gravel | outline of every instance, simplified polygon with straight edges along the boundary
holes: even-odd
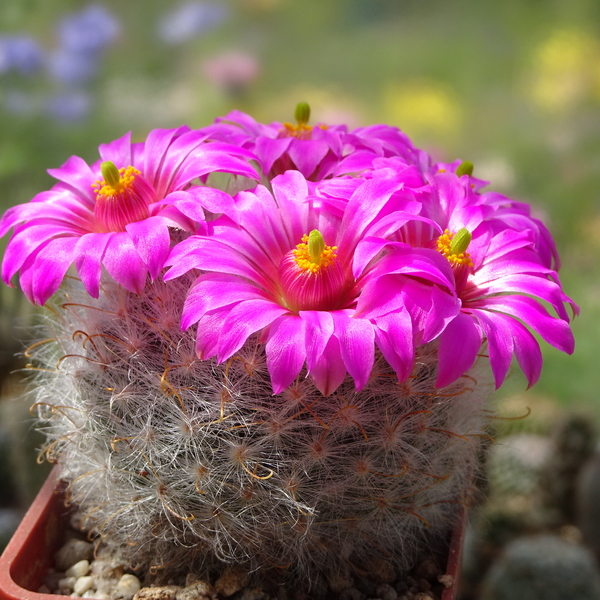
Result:
[[[42,585],[37,592],[103,600],[314,600],[435,600],[440,600],[443,590],[452,585],[452,577],[441,570],[435,558],[426,557],[408,574],[398,574],[390,563],[383,560],[372,564],[372,571],[369,577],[353,577],[348,575],[333,577],[327,582],[327,590],[314,596],[294,589],[261,587],[251,575],[238,566],[228,566],[210,578],[191,572],[182,580],[163,581],[164,585],[142,586],[143,576],[132,571],[116,552],[104,545],[98,545],[94,553],[94,544],[81,539],[79,532],[71,531],[70,537],[55,555],[55,567],[47,572]]]

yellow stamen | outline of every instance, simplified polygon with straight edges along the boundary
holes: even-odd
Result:
[[[309,139],[312,131],[312,126],[300,123],[295,125],[291,123],[287,122],[283,124],[284,126],[285,132],[287,136],[294,137],[301,139]]]
[[[97,180],[92,186],[98,196],[111,197],[120,193],[131,186],[136,176],[140,174],[139,170],[131,166],[117,170],[116,166],[110,161],[102,162],[101,169],[104,180]]]
[[[322,269],[332,265],[336,257],[337,246],[329,246],[325,244],[322,234],[317,230],[313,230],[309,235],[305,234],[302,238],[302,240],[292,252],[296,263],[300,269],[314,273],[319,273]]]
[[[442,235],[437,239],[437,250],[445,256],[452,265],[465,265],[469,267],[473,267],[473,263],[469,255],[466,251],[472,237],[470,233],[466,228],[463,228],[455,234],[446,229]]]

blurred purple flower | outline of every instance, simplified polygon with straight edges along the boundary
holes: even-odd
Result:
[[[80,90],[69,91],[55,95],[47,101],[45,108],[48,115],[53,118],[65,122],[77,122],[86,118],[90,111],[92,104],[92,98],[87,92]]]
[[[92,4],[82,10],[68,15],[59,21],[57,31],[60,47],[65,52],[76,54],[82,53],[96,55],[115,40],[121,30],[119,22],[106,8],[98,4]]]
[[[43,63],[43,51],[37,40],[25,35],[2,35],[0,38],[0,74],[5,73],[12,70],[25,75],[29,75],[39,70]]]
[[[212,29],[225,21],[229,14],[229,7],[217,2],[203,2],[197,1],[182,4],[163,18],[158,25],[158,34],[161,40],[168,44],[175,45],[186,42]]]
[[[51,76],[62,84],[71,85],[86,83],[93,79],[97,74],[99,66],[98,56],[82,53],[77,53],[69,50],[59,49],[51,55],[48,64],[48,69]]]

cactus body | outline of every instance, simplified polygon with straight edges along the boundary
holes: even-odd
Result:
[[[487,600],[572,600],[596,600],[600,598],[600,580],[597,567],[591,553],[583,547],[565,541],[558,537],[546,534],[516,540],[507,547],[503,559],[490,571],[485,584],[482,599]]]
[[[154,281],[139,296],[106,281],[98,301],[92,299],[71,279],[59,304],[46,320],[44,337],[53,340],[35,347],[36,367],[45,369],[36,390],[36,410],[49,440],[44,452],[50,460],[60,462],[70,498],[80,507],[81,525],[120,545],[131,563],[154,569],[219,561],[241,563],[253,570],[283,572],[288,577],[320,571],[328,573],[358,569],[373,558],[383,559],[406,569],[423,548],[446,535],[466,500],[484,418],[482,403],[490,388],[484,381],[487,371],[479,365],[446,389],[435,389],[437,353],[433,343],[419,348],[413,375],[403,385],[380,355],[367,386],[357,393],[350,376],[331,397],[323,398],[310,379],[301,377],[281,394],[273,395],[261,342],[255,338],[224,364],[197,359],[193,332],[181,332],[176,311],[190,283],[185,277],[171,282]]]

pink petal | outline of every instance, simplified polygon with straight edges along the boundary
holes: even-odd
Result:
[[[334,177],[349,174],[357,174],[372,167],[374,158],[376,158],[377,154],[370,150],[358,150],[351,153],[340,161],[337,164],[333,173]]]
[[[404,186],[404,182],[394,178],[377,178],[368,180],[357,189],[349,200],[341,225],[338,245],[340,249],[340,259],[344,262],[350,258],[364,231],[390,199],[392,194]]]
[[[550,303],[561,319],[568,320],[568,316],[564,306],[564,302],[569,302],[569,298],[563,293],[559,284],[544,277],[526,274],[514,273],[497,279],[486,284],[477,286],[481,288],[482,295],[503,294],[509,292],[513,293],[515,292],[535,296]]]
[[[46,243],[50,239],[67,235],[79,237],[77,230],[61,222],[56,223],[51,219],[41,219],[34,221],[32,225],[26,225],[19,228],[10,240],[6,249],[2,265],[2,273],[3,281],[10,286],[10,281],[14,274],[21,268],[28,256],[32,255],[38,248]]]
[[[330,312],[334,322],[334,334],[338,341],[343,362],[348,372],[354,380],[357,391],[363,388],[368,382],[374,363],[374,340],[375,336],[373,324],[366,319],[354,318],[349,315],[353,312],[348,310]]]
[[[190,130],[186,126],[173,129],[156,129],[150,132],[144,145],[144,158],[143,175],[150,184],[157,190],[159,186],[159,176],[163,161],[171,143],[175,137]],[[166,165],[169,170],[171,165]],[[162,193],[161,198],[166,194]]]
[[[299,315],[306,324],[306,343],[307,365],[310,372],[321,357],[330,338],[334,332],[334,323],[330,312],[325,311],[300,311]]]
[[[438,374],[435,386],[441,388],[451,384],[469,370],[475,362],[482,343],[482,334],[475,320],[471,315],[460,312],[446,327],[440,336],[438,354]]]
[[[59,287],[68,269],[73,261],[74,251],[78,238],[70,237],[68,238],[59,238],[49,241],[36,255],[31,271],[31,288],[34,301],[40,305],[44,305],[48,298],[54,294]]]
[[[432,304],[424,324],[423,331],[423,344],[431,341],[438,337],[445,328],[460,312],[461,304],[458,299],[443,291],[438,286],[433,286],[430,292],[417,282],[412,282],[408,285],[415,285],[413,290],[408,286],[404,288],[403,294],[413,297],[420,293],[425,298],[429,295],[428,301]]]
[[[136,250],[130,235],[126,232],[117,232],[110,239],[106,246],[103,262],[107,270],[114,280],[128,290],[134,293],[141,293],[146,283],[147,269]]]
[[[55,178],[65,183],[73,189],[73,190],[91,203],[95,201],[95,194],[93,190],[92,185],[97,178],[94,173],[85,161],[77,156],[71,156],[60,168],[54,169],[48,169],[48,173]]]
[[[305,323],[300,317],[293,315],[284,315],[275,320],[270,327],[266,347],[267,365],[271,378],[274,394],[278,394],[287,388],[299,374],[306,359],[305,334]]]
[[[184,303],[181,326],[184,331],[200,319],[207,313],[218,309],[251,299],[265,299],[265,295],[260,289],[248,282],[237,277],[225,274],[206,273],[200,276],[193,285]]]
[[[94,298],[98,298],[99,294],[99,288],[102,270],[102,260],[104,256],[105,248],[113,234],[112,232],[109,233],[89,233],[79,238],[75,250],[75,265],[84,286],[89,294]]]
[[[568,323],[562,319],[551,316],[544,307],[534,300],[525,296],[508,295],[499,297],[488,298],[468,304],[472,307],[490,311],[496,311],[514,316],[536,331],[545,341],[567,354],[571,354],[574,350],[574,338]]]
[[[519,364],[528,381],[528,388],[534,385],[538,381],[541,374],[543,359],[539,344],[533,335],[518,321],[506,316],[513,334],[514,344],[514,351]]]
[[[501,316],[481,310],[474,310],[470,312],[476,316],[483,333],[487,339],[489,359],[497,390],[501,386],[505,378],[511,363],[514,346],[514,341],[511,329],[507,324],[504,318]]]
[[[398,310],[375,319],[375,337],[377,345],[386,360],[396,373],[400,382],[405,381],[411,374],[414,363],[414,350],[412,320],[407,310],[402,307]]]
[[[207,187],[199,186],[195,186],[188,189],[187,193],[191,195],[195,202],[212,213],[218,214],[222,213],[229,214],[235,213],[235,204],[233,198],[228,194],[219,190]]]
[[[262,169],[265,174],[268,174],[274,163],[288,148],[293,138],[283,138],[273,139],[265,137],[259,137],[256,141],[255,152],[260,161]]]
[[[220,333],[217,358],[219,362],[226,360],[234,354],[245,343],[249,336],[269,325],[278,317],[289,312],[285,309],[272,301],[260,299],[239,302],[229,313],[224,323]]]
[[[455,286],[453,273],[448,261],[438,251],[421,248],[412,248],[402,243],[389,243],[389,252],[378,262],[370,278],[380,275],[402,274],[409,276],[422,278],[447,288],[453,295]]]
[[[212,237],[193,236],[176,245],[172,250],[165,264],[172,267],[164,276],[165,281],[178,277],[193,269],[225,273],[242,277],[249,280],[266,289],[270,289],[271,283],[262,273],[262,271],[237,251],[226,244]]]
[[[233,146],[224,145],[217,147],[217,142],[200,145],[191,150],[185,160],[173,176],[168,186],[161,185],[162,196],[166,195],[167,191],[183,189],[188,183],[201,176],[215,172],[225,172],[258,180],[259,176],[246,160],[237,157],[245,151]]]
[[[346,369],[342,359],[338,340],[335,336],[331,336],[318,360],[314,361],[312,366],[308,371],[318,389],[324,396],[328,396],[335,391],[344,380],[346,376]]]
[[[400,309],[404,306],[404,300],[401,294],[404,287],[408,281],[407,277],[392,275],[384,275],[384,276],[371,280],[362,290],[357,303],[357,307],[354,316],[356,317],[372,319]]]
[[[293,139],[288,150],[288,154],[299,171],[307,178],[311,176],[319,164],[327,154],[329,150],[328,144],[322,140],[309,140]]]
[[[126,226],[126,230],[130,235],[134,246],[139,256],[145,264],[153,280],[157,278],[163,267],[170,250],[170,236],[168,228],[164,220],[161,216],[153,216],[140,221],[131,223]]]
[[[131,132],[128,132],[127,134],[107,144],[101,144],[99,147],[99,151],[102,161],[110,161],[114,163],[117,168],[132,166],[131,145]]]
[[[199,320],[197,328],[196,347],[196,353],[201,360],[206,360],[216,356],[218,349],[219,335],[225,319],[230,311],[230,307],[225,307],[210,314],[206,314]]]

